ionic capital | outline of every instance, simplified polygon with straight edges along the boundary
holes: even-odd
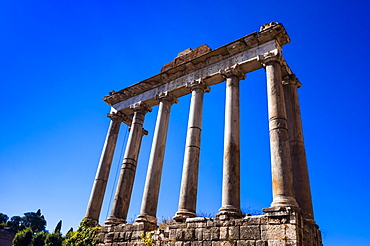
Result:
[[[282,82],[283,85],[286,85],[290,84],[294,85],[298,88],[300,88],[302,85],[299,81],[297,77],[296,78],[295,74],[291,74],[284,76]]]
[[[224,79],[232,77],[238,77],[240,81],[241,80],[244,80],[246,77],[245,73],[241,70],[239,65],[237,63],[236,65],[229,67],[225,68],[227,69],[220,70],[220,74],[224,77]]]
[[[152,111],[151,107],[148,106],[148,105],[141,101],[138,102],[130,106],[131,109],[135,111],[133,112],[139,112],[145,114]]]
[[[273,62],[277,62],[280,64],[282,64],[284,60],[283,57],[278,49],[273,49],[275,50],[270,51],[258,56],[258,61],[265,67],[268,63]]]
[[[210,87],[208,86],[207,85],[202,79],[198,79],[196,80],[191,81],[193,82],[188,82],[186,85],[187,88],[190,88],[191,92],[192,91],[196,89],[201,89],[205,92],[210,92]]]
[[[178,101],[177,97],[176,97],[171,93],[167,91],[163,92],[159,93],[161,94],[156,95],[156,99],[162,102],[163,101],[169,101],[171,104],[178,103]]]

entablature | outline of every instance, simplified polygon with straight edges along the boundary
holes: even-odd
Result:
[[[161,93],[169,92],[176,97],[180,97],[192,92],[187,88],[187,84],[200,79],[209,86],[219,83],[224,81],[223,71],[236,66],[245,74],[263,67],[263,63],[266,58],[276,55],[281,55],[282,50],[282,46],[290,42],[290,38],[282,24],[274,22],[261,27],[260,32],[255,32],[241,38],[212,51],[207,45],[203,45],[193,50],[189,49],[179,53],[173,62],[164,65],[160,73],[152,77],[135,84],[117,92],[113,91],[102,99],[116,110],[127,115],[133,114],[129,106],[139,102],[144,102],[150,107],[158,105],[159,103],[157,95]],[[281,60],[283,77],[292,73],[285,60]]]

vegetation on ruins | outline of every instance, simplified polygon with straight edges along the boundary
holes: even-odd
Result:
[[[154,242],[153,239],[152,234],[151,236],[151,232],[147,232],[145,233],[141,233],[140,237],[145,246],[152,246]]]
[[[12,244],[12,246],[29,246],[27,245],[39,246],[92,246],[98,241],[100,228],[97,226],[95,222],[89,219],[83,219],[80,224],[80,225],[75,233],[72,228],[63,236],[61,232],[62,226],[62,221],[60,220],[52,233],[46,230],[46,225],[47,223],[40,209],[36,212],[30,212],[24,213],[24,216],[14,216],[9,219],[9,218],[6,214],[0,213],[0,229],[6,230],[15,234]]]

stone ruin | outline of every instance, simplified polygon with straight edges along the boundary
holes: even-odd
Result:
[[[301,84],[282,56],[282,46],[291,41],[282,24],[273,22],[262,26],[259,32],[255,32],[214,50],[206,45],[180,52],[173,61],[163,66],[159,74],[121,90],[112,92],[103,99],[112,107],[108,116],[111,120],[85,217],[98,222],[121,122],[130,127],[125,153],[113,204],[110,215],[102,229],[99,246],[123,245],[200,246],[268,246],[293,245],[317,246],[322,245],[321,235],[314,218],[297,90]],[[263,209],[264,214],[253,216],[249,215],[243,216],[240,209],[240,136],[239,81],[245,79],[245,74],[262,68],[266,70],[267,84],[273,199],[270,207]],[[198,180],[203,98],[205,92],[210,92],[210,86],[220,83],[226,81],[226,91],[222,204],[215,218],[196,217],[196,199]],[[178,102],[178,98],[191,93],[191,99],[178,210],[173,217],[174,221],[160,226],[157,225],[157,207],[171,105]],[[148,133],[143,127],[145,115],[155,105],[159,105],[140,214],[134,223],[128,224],[126,220],[130,202],[142,137]]]

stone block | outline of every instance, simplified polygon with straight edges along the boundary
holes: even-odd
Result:
[[[178,230],[175,229],[173,229],[169,231],[169,240],[171,241],[176,240],[176,231]]]
[[[268,246],[286,246],[286,244],[285,240],[268,240]]]
[[[202,246],[212,246],[212,241],[203,241],[202,244]]]
[[[221,241],[221,246],[235,246],[237,245],[237,241],[235,240],[229,239],[225,241]]]
[[[195,230],[192,228],[188,229],[184,229],[184,240],[191,241],[195,240],[194,239],[194,234]]]
[[[210,245],[215,246],[221,246],[221,242],[219,241],[212,241],[212,244]]]
[[[195,240],[202,241],[203,239],[203,230],[205,229],[201,228],[196,228],[195,231]]]
[[[217,240],[219,240],[219,236],[220,232],[219,233],[220,229],[218,227],[214,227],[210,229],[210,233],[211,239],[212,241]]]
[[[184,240],[184,230],[182,229],[177,229],[176,232],[176,240],[180,241]]]
[[[177,242],[175,242],[175,246],[183,246],[183,242],[181,241]]]
[[[258,240],[255,242],[256,246],[268,246],[268,242],[266,241]]]
[[[280,240],[285,238],[285,226],[283,225],[261,225],[261,239],[264,240]],[[270,241],[268,245],[270,246]]]
[[[257,216],[248,216],[244,217],[242,221],[243,225],[247,224],[250,225],[257,225],[261,224],[261,218]]]
[[[287,239],[292,240],[296,240],[298,239],[297,234],[297,227],[296,225],[286,224],[285,227],[286,232],[285,235]]]
[[[108,243],[112,243],[113,241],[114,236],[114,232],[109,232],[106,236],[105,242]]]
[[[229,238],[228,227],[220,227],[220,240],[225,240]]]
[[[212,240],[211,239],[211,233],[210,229],[204,229],[203,232],[203,240],[208,241]]]
[[[269,217],[268,220],[268,224],[282,224],[281,217]]]
[[[189,228],[196,228],[197,224],[198,223],[186,223],[186,227]]]
[[[249,240],[257,240],[261,239],[260,225],[249,225],[247,226],[241,226],[240,229],[240,239]]]
[[[113,239],[115,240],[121,238],[120,235],[121,237],[120,232],[114,232],[114,236]]]
[[[193,241],[192,243],[191,241],[191,246],[202,246],[202,242],[200,241]]]
[[[238,240],[237,242],[237,246],[255,246],[255,241],[253,240]]]
[[[229,232],[229,238],[234,239],[240,239],[240,227],[238,226],[232,226],[228,228]]]
[[[230,226],[234,226],[237,220],[227,220],[223,221],[221,226],[228,226],[226,227]]]

